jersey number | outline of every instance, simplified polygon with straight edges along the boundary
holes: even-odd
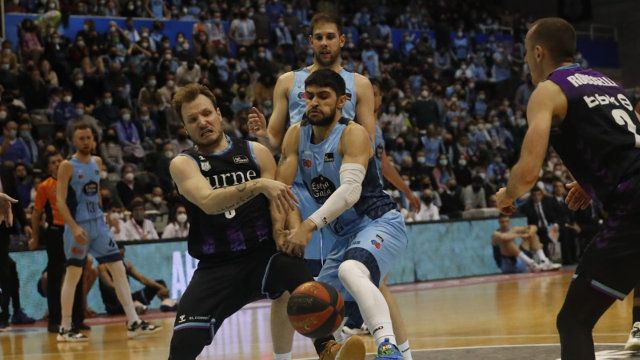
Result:
[[[93,202],[87,202],[86,204],[87,210],[90,214],[94,214],[96,211],[96,204]]]
[[[637,134],[636,130],[637,130],[636,126],[633,121],[629,115],[625,110],[621,109],[615,109],[610,112],[616,123],[622,126],[626,126],[629,132],[633,133],[635,140],[635,147],[640,149],[640,135]]]
[[[225,212],[225,216],[227,219],[231,219],[231,218],[235,217],[236,213],[235,209],[233,210],[227,211]]]

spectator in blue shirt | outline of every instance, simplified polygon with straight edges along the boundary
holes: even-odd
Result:
[[[57,128],[65,129],[69,121],[77,117],[76,108],[75,104],[71,101],[73,100],[72,93],[70,90],[65,90],[63,94],[62,100],[55,106],[54,110],[53,119],[55,124]]]
[[[8,120],[3,127],[3,135],[0,139],[0,163],[7,161],[29,165],[32,163],[29,150],[27,144],[22,139],[18,137],[18,126],[16,122],[12,120]]]

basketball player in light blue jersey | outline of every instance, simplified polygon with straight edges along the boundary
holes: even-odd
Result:
[[[305,82],[307,107],[305,120],[289,128],[285,137],[277,176],[280,181],[291,184],[299,173],[308,192],[319,205],[319,209],[299,224],[288,224],[292,234],[283,244],[283,250],[290,254],[299,254],[304,250],[314,231],[325,227],[334,233],[337,239],[320,273],[318,280],[328,283],[343,292],[348,291],[356,301],[367,325],[371,330],[379,351],[376,359],[404,359],[397,346],[389,309],[384,297],[378,288],[397,257],[407,248],[407,237],[404,221],[393,199],[384,193],[379,178],[369,135],[363,127],[342,116],[341,111],[347,100],[344,79],[331,69],[321,69],[309,76]]]
[[[82,268],[86,261],[88,252],[100,263],[106,264],[113,278],[118,299],[123,306],[128,319],[127,328],[128,337],[132,338],[144,333],[154,333],[160,328],[139,319],[136,314],[126,273],[121,256],[105,222],[99,195],[100,171],[103,160],[90,154],[95,144],[91,128],[85,123],[79,123],[74,126],[72,134],[73,145],[77,150],[70,160],[63,161],[58,169],[56,194],[57,206],[65,221],[64,240],[64,249],[67,262],[66,272],[61,293],[61,307],[62,319],[57,341],[62,342],[79,342],[88,341],[87,337],[71,327],[71,317],[75,288],[82,274]]]

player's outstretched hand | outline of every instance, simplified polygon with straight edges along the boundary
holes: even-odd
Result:
[[[11,227],[13,224],[12,203],[17,203],[19,200],[14,199],[6,194],[0,192],[0,224],[5,223],[7,227]]]
[[[569,209],[574,211],[586,209],[589,205],[591,201],[590,195],[586,193],[578,183],[575,181],[566,185],[567,188],[570,189],[565,201]]]
[[[305,250],[306,246],[311,239],[315,226],[305,221],[296,229],[292,229],[290,234],[285,240],[281,250],[287,254],[294,257],[304,257]]]
[[[298,204],[298,200],[292,191],[290,186],[278,181],[269,179],[262,179],[261,189],[261,193],[265,195],[276,208],[277,211],[283,214],[287,214],[295,209]]]
[[[419,198],[411,191],[404,195],[406,195],[409,202],[410,208],[410,210],[416,213],[420,212],[421,207],[421,203]]]
[[[258,138],[263,138],[268,136],[267,129],[267,124],[265,116],[255,107],[252,107],[249,113],[247,125],[248,125],[248,130]]]
[[[514,200],[509,198],[506,192],[506,188],[504,187],[499,189],[499,190],[496,194],[496,201],[498,209],[504,214],[511,215],[516,212],[516,208],[514,202]]]

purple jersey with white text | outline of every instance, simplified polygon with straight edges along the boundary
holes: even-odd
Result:
[[[566,116],[560,124],[551,128],[550,142],[561,158],[564,164],[582,187],[592,198],[596,198],[606,206],[610,196],[623,179],[631,175],[640,174],[640,123],[631,103],[625,94],[623,89],[607,77],[593,70],[584,68],[574,64],[557,69],[549,75],[548,79],[559,86],[567,98],[568,104]]]

